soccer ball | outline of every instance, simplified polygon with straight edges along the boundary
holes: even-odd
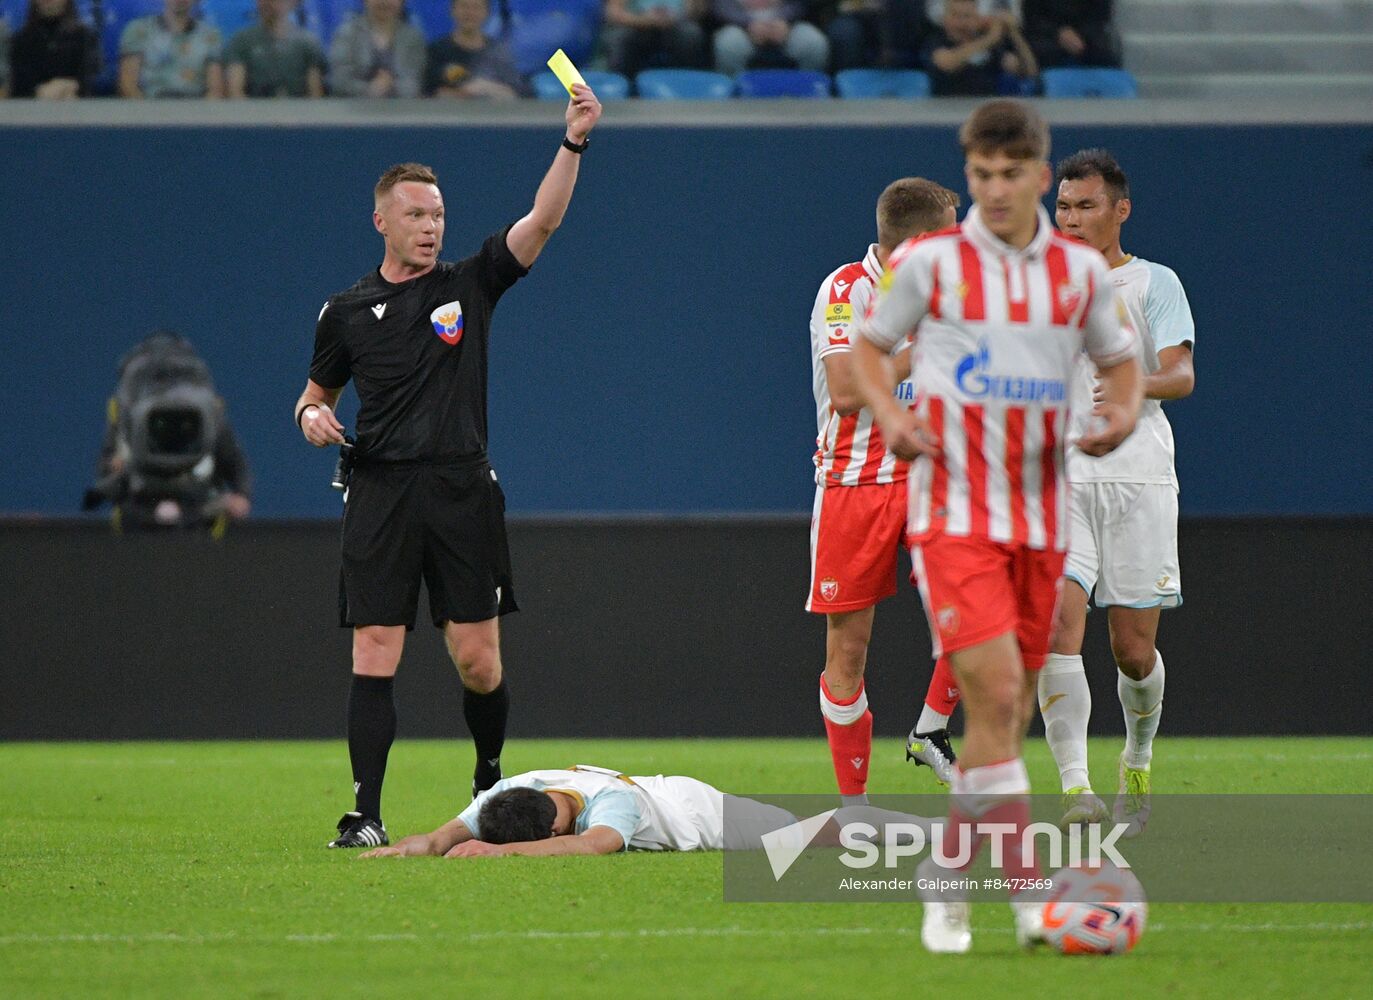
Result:
[[[1124,954],[1132,949],[1144,931],[1147,915],[1147,905],[1142,887],[1132,872],[1109,865],[1096,868],[1064,868],[1053,874],[1048,899],[1043,908],[1043,932],[1045,940],[1063,954]]]

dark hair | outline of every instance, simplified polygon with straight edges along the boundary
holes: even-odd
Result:
[[[983,155],[1002,153],[1013,159],[1046,160],[1049,154],[1050,140],[1048,124],[1039,112],[1023,101],[1008,99],[997,99],[985,103],[976,108],[960,129],[959,140],[965,156],[975,153]]]
[[[1100,176],[1114,203],[1130,197],[1128,178],[1112,154],[1103,148],[1090,148],[1078,151],[1059,163],[1056,173],[1056,185],[1066,180],[1080,180]]]
[[[477,819],[481,839],[487,843],[496,844],[517,843],[547,839],[553,836],[553,826],[556,816],[556,806],[551,797],[545,792],[526,787],[515,787],[505,789],[488,797],[481,807]]]
[[[65,9],[59,16],[58,20],[64,23],[74,22],[78,20],[75,0],[67,0]],[[25,28],[38,22],[42,18],[36,0],[30,0],[24,24]]]
[[[384,172],[374,187],[374,198],[379,199],[399,183],[408,182],[416,182],[437,185],[437,176],[431,167],[419,163],[409,162],[394,165]]]
[[[888,185],[879,198],[877,205],[878,244],[890,251],[906,239],[940,228],[946,209],[959,207],[960,199],[957,193],[927,179],[916,177],[898,179]]]

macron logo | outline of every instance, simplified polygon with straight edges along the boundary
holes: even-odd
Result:
[[[372,305],[371,310],[374,314],[377,320],[381,320],[385,312],[387,303],[384,302],[373,306]]]
[[[819,815],[807,818],[783,828],[764,834],[760,838],[775,880],[780,880],[838,810],[832,809]]]

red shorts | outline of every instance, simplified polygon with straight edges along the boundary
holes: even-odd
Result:
[[[817,487],[811,527],[811,583],[805,610],[820,613],[836,613],[864,609],[896,593],[897,556],[904,543],[908,504],[907,483],[854,486]]]
[[[1049,650],[1065,555],[1061,552],[1032,549],[1023,545],[999,543],[981,537],[956,537],[938,534],[911,548],[913,571],[929,620],[935,656],[957,652],[1011,631],[1015,633],[1026,670],[1041,669]]]

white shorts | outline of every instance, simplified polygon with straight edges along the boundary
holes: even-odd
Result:
[[[1099,608],[1114,606],[1131,608],[1178,607],[1182,602],[1177,540],[1178,493],[1171,485],[1105,482],[1073,483],[1069,525],[1069,547],[1063,575],[1081,585]]]

